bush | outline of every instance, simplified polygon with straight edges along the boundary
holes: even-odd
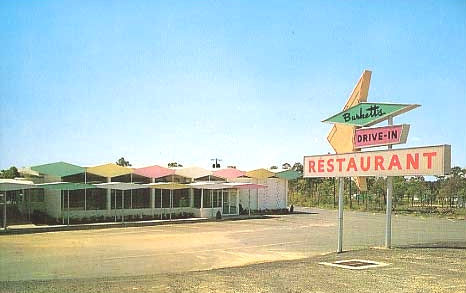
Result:
[[[59,224],[59,221],[56,219],[51,217],[45,213],[37,210],[34,210],[31,216],[31,222],[34,224],[45,224],[52,225]]]

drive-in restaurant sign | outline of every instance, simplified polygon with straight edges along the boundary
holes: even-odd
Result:
[[[372,128],[360,128],[356,129],[353,137],[354,141],[353,142],[355,148],[363,148],[379,146],[398,144],[402,144],[406,143],[410,125],[406,124],[401,125],[396,125],[380,127]]]
[[[343,154],[312,156],[304,156],[304,177],[341,177],[364,176],[398,176],[421,175],[444,175],[450,171],[451,153],[451,149],[450,145],[435,146],[399,149],[376,151],[360,152]]]
[[[400,104],[378,103],[367,103],[363,102],[365,103],[360,103],[333,116],[323,121],[324,122],[335,123],[339,123],[348,125],[361,126],[361,127],[374,125],[382,121],[387,119],[401,114],[420,106],[415,104]]]
[[[343,252],[343,237],[344,177],[357,177],[362,183],[365,176],[387,176],[385,246],[391,248],[391,223],[393,184],[393,176],[436,175],[444,175],[449,173],[451,168],[451,145],[444,145],[399,149],[392,149],[392,145],[406,142],[409,129],[409,125],[393,125],[393,117],[411,110],[421,105],[414,104],[366,103],[371,73],[365,70],[342,111],[322,121],[335,124],[327,138],[337,154],[310,156],[305,156],[303,164],[303,178],[318,177],[339,177],[338,200],[338,247],[337,252]],[[387,145],[387,150],[380,151],[358,152],[362,148]],[[388,119],[388,127],[366,128]],[[366,186],[359,186],[362,191]]]

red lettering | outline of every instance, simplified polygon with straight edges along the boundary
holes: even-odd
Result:
[[[316,172],[315,169],[315,162],[311,160],[309,162],[309,172]]]
[[[388,170],[392,170],[393,167],[397,167],[399,171],[400,170],[402,169],[399,159],[398,155],[394,154],[393,154],[391,158],[390,163],[388,167]]]
[[[342,164],[345,160],[345,158],[337,158],[336,160],[339,164],[339,170],[341,173],[342,169]]]
[[[418,170],[419,168],[419,155],[417,152],[414,156],[414,159],[411,153],[410,155],[408,152],[407,156],[406,169],[410,170],[412,166],[414,168],[412,169]]]
[[[320,159],[319,161],[318,159],[318,172],[320,173],[324,172],[324,160]]]
[[[349,162],[346,170],[347,172],[350,171],[351,167],[352,169],[353,167],[354,171],[357,171],[357,169],[355,161],[353,157],[352,156],[349,160]]]
[[[375,169],[376,171],[380,169],[381,170],[385,170],[384,166],[383,165],[384,160],[383,156],[375,156],[375,163],[374,161]]]
[[[430,169],[432,168],[432,158],[436,156],[437,153],[435,152],[430,152],[428,153],[423,153],[423,157],[427,157],[427,168]]]
[[[328,168],[327,166],[327,172],[332,172],[334,171],[334,167],[333,163],[334,159],[328,159],[327,164]]]
[[[360,160],[360,166],[363,171],[368,171],[370,168],[370,158],[368,155],[366,162],[367,160],[367,166],[364,166],[364,157],[361,157]]]

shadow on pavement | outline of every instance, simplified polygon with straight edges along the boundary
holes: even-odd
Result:
[[[452,249],[466,249],[466,242],[460,241],[453,241],[449,242],[444,242],[426,243],[422,243],[403,245],[399,245],[395,246],[395,248],[406,249],[417,248],[436,249],[434,248],[445,249],[445,248]]]
[[[289,214],[289,215],[298,214],[320,214],[316,212],[299,211],[294,211],[294,212]]]

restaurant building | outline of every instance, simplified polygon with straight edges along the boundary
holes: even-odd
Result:
[[[198,167],[174,168],[167,168],[155,165],[141,168],[122,167],[113,163],[90,167],[83,167],[63,162],[57,162],[21,169],[20,174],[35,184],[34,188],[23,190],[19,199],[15,202],[20,212],[29,218],[36,210],[59,222],[65,223],[70,221],[112,221],[166,219],[185,217],[197,217],[210,218],[218,216],[218,212],[223,216],[236,215],[258,211],[287,209],[288,180],[297,179],[301,174],[292,170],[274,170],[258,169],[247,172],[232,168],[209,170]]]

